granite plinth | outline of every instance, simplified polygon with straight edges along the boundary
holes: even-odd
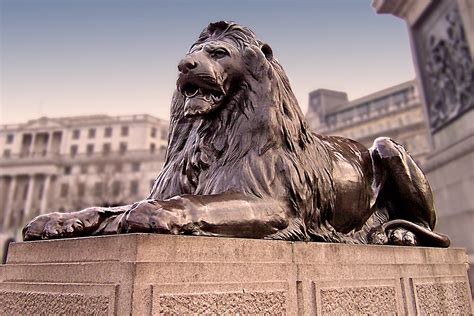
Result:
[[[11,244],[7,264],[0,267],[0,314],[117,314],[121,315],[182,314],[273,314],[305,315],[342,314],[435,314],[445,312],[464,314],[472,314],[471,295],[467,278],[467,256],[463,249],[448,249],[334,244],[144,234],[108,236],[18,243]]]

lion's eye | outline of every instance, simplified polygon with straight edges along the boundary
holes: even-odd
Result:
[[[219,59],[229,55],[229,53],[224,49],[216,49],[212,51],[211,50],[210,55],[211,57],[217,59]]]

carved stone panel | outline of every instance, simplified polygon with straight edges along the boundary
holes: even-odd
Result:
[[[376,314],[393,315],[402,313],[404,309],[401,289],[399,279],[392,279],[355,280],[351,280],[313,281],[313,287],[315,303],[315,309],[313,313],[320,315],[369,315]]]
[[[159,296],[159,314],[164,315],[178,315],[193,314],[197,315],[206,314],[214,315],[243,314],[255,314],[286,315],[286,294],[282,291],[270,291],[268,292],[248,292],[214,293],[192,294],[171,294]]]
[[[232,315],[236,314],[279,315],[292,314],[291,307],[287,304],[292,299],[288,292],[288,284],[285,282],[271,282],[229,283],[211,283],[213,282],[187,284],[173,283],[155,284],[151,286],[151,314],[168,315]]]
[[[466,40],[465,31],[456,1],[434,1],[431,7],[414,27],[413,32],[419,69],[426,102],[430,128],[434,132],[454,120],[469,109],[474,108],[474,65],[470,49]]]
[[[98,295],[96,296],[83,294],[49,293],[18,291],[0,291],[0,314],[3,315],[104,315],[113,314],[109,310],[109,297]]]
[[[396,292],[394,287],[384,286],[379,287],[361,287],[347,288],[321,289],[322,314],[343,315],[366,314],[395,314],[397,310]]]
[[[452,314],[459,315],[468,315],[472,313],[469,289],[468,283],[466,282],[465,277],[459,276],[449,276],[451,277],[423,278],[414,278],[412,281],[413,290],[415,299],[416,311],[418,314],[427,315],[441,314],[448,311]]]

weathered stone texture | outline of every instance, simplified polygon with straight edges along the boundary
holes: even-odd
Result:
[[[412,315],[427,313],[469,314],[471,307],[466,275],[467,257],[464,250],[452,248],[397,247],[295,242],[267,240],[199,237],[150,234],[133,234],[18,243],[12,244],[7,263],[0,266],[0,315],[66,314],[71,315],[97,314],[120,315],[239,315],[338,315],[383,314]]]
[[[88,315],[105,315],[109,314],[108,308],[109,306],[109,299],[105,296],[98,296],[79,294],[45,293],[35,292],[26,292],[0,291],[0,314],[3,315]]]
[[[466,282],[455,282],[451,283],[419,284],[415,285],[417,310],[423,315],[445,314],[458,315],[468,315],[472,312],[469,307],[470,303],[468,298],[469,296],[467,289],[468,289]]]
[[[159,314],[170,315],[197,314],[210,314],[214,315],[231,314],[255,314],[282,315],[286,314],[286,294],[282,291],[273,291],[269,292],[253,292],[247,293],[243,292],[237,293],[212,293],[184,295],[180,294],[172,295],[159,295]]]
[[[396,293],[395,288],[386,286],[382,287],[368,287],[346,288],[321,289],[322,312],[324,315],[329,314],[335,315],[374,314],[395,314],[397,309]]]

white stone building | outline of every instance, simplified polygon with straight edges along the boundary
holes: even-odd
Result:
[[[358,99],[349,101],[346,92],[323,89],[312,91],[309,95],[309,105],[306,117],[312,128],[317,132],[323,134],[344,136],[358,141],[368,147],[372,145],[375,138],[382,136],[390,137],[404,146],[422,167],[430,150],[428,131],[421,99],[415,79],[373,93]]]
[[[44,117],[21,124],[11,125],[0,125],[0,231],[5,236],[17,236],[18,229],[36,215],[54,211],[71,211],[94,205],[107,206],[130,203],[147,197],[152,183],[162,166],[168,138],[168,122],[148,115],[117,116],[93,115],[72,117],[52,118]]]

